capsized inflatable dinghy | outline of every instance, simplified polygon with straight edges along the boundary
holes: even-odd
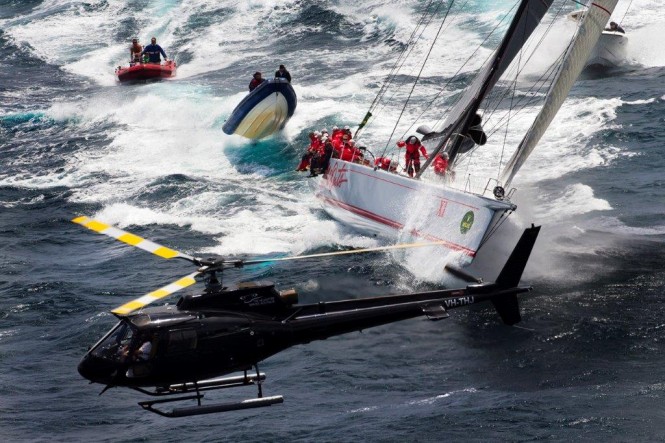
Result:
[[[294,90],[287,80],[280,78],[276,78],[263,82],[238,104],[222,128],[226,134],[237,134],[250,139],[260,139],[266,137],[283,128],[293,114],[297,104],[297,98]]]

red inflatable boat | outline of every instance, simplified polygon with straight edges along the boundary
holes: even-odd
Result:
[[[176,73],[176,62],[169,60],[162,64],[152,63],[139,63],[126,67],[118,67],[115,72],[120,82],[138,80],[142,80],[160,78],[167,78],[174,77]]]

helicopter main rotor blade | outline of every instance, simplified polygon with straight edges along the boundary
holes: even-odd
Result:
[[[178,258],[187,260],[195,264],[199,265],[198,260],[191,256],[170,248],[158,244],[99,221],[91,219],[84,216],[72,219],[72,222],[79,224],[95,232],[109,236],[132,246],[145,250],[165,259]]]
[[[112,310],[111,312],[118,315],[127,315],[135,311],[144,307],[153,302],[161,299],[196,283],[195,277],[203,273],[206,269],[205,267],[165,286],[124,304]]]
[[[401,249],[415,248],[448,244],[444,241],[438,241],[434,242],[406,243],[388,246],[342,251],[296,256],[267,259],[243,260],[243,265],[257,264],[276,261],[283,261],[303,259],[326,257],[331,256],[353,254],[383,251]]]

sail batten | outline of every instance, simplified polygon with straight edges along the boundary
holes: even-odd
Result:
[[[617,0],[593,0],[581,20],[576,34],[564,57],[561,68],[558,72],[551,86],[541,110],[502,172],[501,181],[506,188],[510,185],[516,174],[532,152],[565,100],[569,92],[585,65],[616,5]]]
[[[495,54],[481,69],[475,80],[467,89],[462,97],[448,114],[448,118],[441,124],[435,127],[433,133],[422,140],[435,139],[439,140],[433,152],[423,166],[418,176],[422,174],[454,133],[466,133],[474,120],[479,107],[485,96],[497,82],[534,31],[553,2],[553,0],[522,0],[515,14],[507,32]],[[456,152],[450,152],[450,162],[454,161]]]

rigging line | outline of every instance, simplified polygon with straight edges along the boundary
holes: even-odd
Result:
[[[556,63],[564,56],[562,54],[557,61],[551,65],[545,73],[541,75],[525,93],[523,97],[519,98],[512,108],[520,108],[513,115],[514,118],[521,114],[527,107],[545,99],[537,96],[541,91],[551,80]],[[507,115],[504,115],[492,126],[486,129],[486,133],[488,138],[495,134],[503,125]],[[487,120],[493,117],[501,102],[508,95],[509,91],[508,89],[507,91],[502,93],[497,102],[495,107],[491,111],[486,119]]]
[[[396,60],[387,77],[387,81],[381,87],[379,92],[371,104],[369,110],[370,112],[374,108],[378,101],[380,101],[380,97],[385,94],[385,91],[392,82],[399,69],[398,65],[404,56],[408,49],[412,50],[414,45],[410,44],[415,41],[414,37],[427,16],[429,8],[434,0],[431,0],[425,8],[417,24],[409,38],[406,45]]]
[[[541,37],[535,48],[541,45],[545,37],[551,30],[554,22],[561,14],[563,10],[563,4],[558,10],[553,19],[548,26],[545,33]],[[547,69],[545,80],[547,80],[558,73],[562,67],[555,62]],[[568,49],[574,40],[576,33],[573,33],[567,47],[558,58],[557,61],[562,60]],[[513,118],[527,107],[531,103],[536,100],[532,98],[528,100],[525,96],[526,103],[518,112],[514,114]],[[500,129],[499,126],[501,121],[505,120],[505,116],[500,119],[500,122],[494,126],[494,129],[488,137]],[[544,73],[529,90],[530,92],[545,75]],[[544,82],[538,87],[537,92],[538,92],[547,84]],[[492,114],[497,110],[500,103],[498,100]],[[535,49],[525,64],[525,66],[535,53]],[[509,90],[502,94],[504,98],[509,92]],[[464,157],[460,158],[460,162],[465,159]],[[469,152],[472,152],[476,149],[473,149]],[[519,99],[518,104],[522,101]],[[551,70],[553,66],[555,69]],[[551,88],[551,81],[549,86]]]
[[[516,116],[533,103],[543,100],[535,96],[540,93],[541,93],[542,89],[550,83],[555,70],[565,55],[563,52],[531,86],[525,93],[524,97],[518,100],[516,106],[521,106],[521,108],[513,115]],[[489,139],[503,124],[504,116],[502,116],[492,127],[487,129],[486,132]],[[488,120],[492,117],[500,105],[500,101],[504,99],[508,92],[503,92],[487,119]],[[532,96],[528,97],[530,93]]]
[[[532,87],[527,91],[525,97],[518,100],[515,106],[520,108],[513,115],[513,119],[522,114],[525,109],[533,104],[537,103],[545,99],[538,97],[535,95],[541,93],[541,90],[551,82],[551,78],[553,75],[553,71],[546,76],[538,80],[540,85],[534,92]],[[486,131],[488,138],[494,135],[498,131],[500,130],[504,123],[503,122],[506,117],[504,114],[494,125]],[[527,97],[530,92],[534,96]],[[494,110],[492,114],[493,116]]]
[[[460,68],[454,75],[448,83],[449,84],[459,73],[464,66],[473,58],[476,53],[489,39],[494,33],[510,15],[511,12],[519,6],[519,1],[516,1],[506,15],[504,15],[500,21],[490,33],[476,49]],[[496,49],[491,52],[482,64],[480,69],[494,56]],[[456,105],[460,101],[464,94],[460,94],[458,98],[451,106],[448,110],[452,109],[452,106]],[[434,126],[436,126],[443,120],[444,114],[442,114],[440,118],[435,122]],[[434,102],[443,91],[442,89],[440,92],[430,104]]]
[[[494,227],[491,227],[488,232],[481,241],[478,246],[477,251],[490,239],[507,220],[509,216],[513,214],[514,210],[508,210],[503,212],[499,219],[495,224]],[[507,216],[506,214],[507,211]]]
[[[505,151],[508,132],[509,125],[510,121],[510,114],[513,107],[516,93],[517,89],[517,80],[522,71],[525,67],[529,60],[529,57],[523,66],[522,64],[522,69],[520,69],[520,65],[522,61],[523,50],[520,49],[515,70],[516,71],[515,76],[513,82],[513,92],[511,98],[510,106],[508,112],[507,121],[505,127],[504,137],[503,144],[501,151],[497,168],[497,181],[499,180],[501,172],[501,167]],[[524,29],[522,41],[525,41],[526,29]]]
[[[437,41],[441,31],[446,21],[455,0],[451,0],[447,11],[429,49],[429,50],[424,60],[407,98],[398,118],[394,128],[387,142],[385,149],[386,149],[390,143],[399,123],[404,112],[409,102],[413,92],[418,82],[426,64],[433,49]]]
[[[474,57],[479,50],[502,24],[512,10],[516,7],[517,3],[515,3],[511,9],[504,16],[496,26],[476,48],[474,51],[443,86],[432,100],[427,104],[425,108],[414,120],[414,123],[409,128],[410,131],[418,120],[424,115],[458,75],[461,71]],[[448,112],[461,99],[463,94],[460,94],[456,101],[449,106],[446,111]],[[435,126],[439,124],[445,114],[445,111],[435,124]],[[483,64],[487,62],[493,55],[492,52],[487,58]]]
[[[553,74],[553,72],[562,59],[564,54],[560,54],[558,58],[553,62],[541,76],[537,79],[533,83],[524,94],[526,95],[517,102],[516,106],[520,106],[523,100],[527,100],[529,103],[534,100],[534,97],[529,97],[529,93],[533,95],[540,93],[543,87],[546,86],[548,81]],[[507,91],[500,94],[498,98],[495,102],[496,104],[490,113],[487,119],[491,118],[498,108],[502,100],[506,97],[508,92]],[[493,130],[502,123],[500,122],[506,117],[502,117],[491,129],[492,132]]]
[[[407,42],[407,45],[398,59],[395,64],[389,75],[389,80],[382,88],[383,92],[382,96],[384,96],[389,87],[393,82],[404,65],[409,56],[416,46],[416,41],[420,39],[433,19],[434,14],[436,14],[440,8],[440,4],[438,5],[433,14],[429,13],[429,8],[434,0],[430,0],[430,2],[427,6],[413,31],[411,36]],[[370,108],[370,112],[379,105],[380,99],[375,105],[373,104]],[[404,84],[406,80],[404,80],[396,87],[398,89]],[[378,114],[385,107],[385,103],[381,109],[375,114]],[[416,36],[416,34],[421,27],[420,34]],[[393,93],[390,99],[392,99],[396,93]],[[426,24],[425,21],[426,19],[429,19]],[[406,51],[408,47],[408,52]]]
[[[425,25],[420,33],[414,41],[421,39],[426,29],[431,23],[435,16],[438,12],[442,4],[443,3],[439,3],[433,13],[429,14],[429,19]],[[410,46],[409,52],[405,56],[397,70],[398,73],[402,68],[404,64],[409,57],[410,53],[415,49],[415,43]],[[389,102],[397,95],[399,88],[405,84],[408,78],[404,78],[390,97],[388,101]],[[379,114],[387,105],[384,103],[380,110],[375,114]],[[397,73],[393,76],[396,77]]]
[[[530,55],[524,64],[525,68],[534,56],[538,47],[540,47],[547,36],[551,31],[554,24],[561,14],[563,10],[563,5],[562,3],[558,10],[550,22],[545,31],[536,44]],[[507,96],[508,90],[500,96],[496,105],[487,119],[491,118],[491,117],[498,107],[500,103]],[[551,66],[546,70],[545,74],[549,75],[549,71],[563,58],[563,52]],[[531,86],[527,92],[527,95],[543,78],[542,74],[541,77]],[[518,68],[513,68],[519,71],[516,78],[523,72]],[[485,108],[490,108],[491,99],[487,101],[488,105]],[[519,100],[517,104],[519,107]],[[524,48],[525,50],[530,48]],[[538,88],[540,90],[542,86]],[[484,118],[486,111],[483,116]]]
[[[623,24],[622,23],[626,16],[632,4],[632,1],[634,0],[630,0],[629,4],[626,10],[619,23],[619,24]]]
[[[403,107],[400,113],[390,136],[383,150],[383,155],[386,152],[403,114],[425,66],[430,54],[444,25],[455,0],[451,0],[445,15],[437,33],[434,38],[432,43],[419,72],[415,80]],[[438,11],[443,2],[440,2],[431,19],[423,30],[423,34],[425,29],[432,21],[434,16]]]
[[[415,41],[419,40],[423,35],[425,31],[432,21],[434,17],[438,12],[442,3],[439,3],[433,13],[427,15],[427,11],[426,9],[420,21],[413,34],[422,26],[422,29],[419,35],[413,39],[413,45],[409,40],[409,50],[401,60],[401,62],[397,70],[393,75],[385,90],[383,96],[387,90],[388,87],[393,81],[408,59],[410,54],[416,47]],[[374,113],[373,117],[380,115],[387,105],[397,94],[400,89],[407,81],[407,75],[398,85],[393,93],[388,100],[384,102],[380,109]],[[430,19],[423,25],[421,24],[425,21],[425,17]],[[382,155],[385,155],[387,147],[383,151]],[[379,102],[375,105],[378,106]],[[358,131],[356,131],[357,136]]]
[[[571,0],[572,2],[585,8],[588,8],[588,5],[580,1],[576,0]]]
[[[517,79],[521,71],[519,68],[521,62],[522,56],[522,51],[519,51],[517,62],[517,67],[515,77],[513,83],[512,93],[511,97],[510,106],[508,110],[507,119],[505,126],[504,138],[500,156],[499,158],[497,174],[497,180],[499,179],[501,171],[501,166],[506,146],[508,131],[510,120],[510,113],[513,108],[517,87]]]
[[[520,114],[531,104],[541,100],[534,97],[528,97],[529,94],[538,94],[548,83],[551,87],[551,78],[555,73],[556,69],[560,66],[561,61],[567,51],[563,51],[559,56],[537,80],[532,85],[526,92],[524,97],[518,100],[516,106],[522,105],[520,109],[513,115],[513,118]],[[542,42],[546,36],[550,32],[554,22],[561,14],[563,10],[563,6],[561,6],[545,32],[536,46],[536,48],[542,44]],[[487,130],[488,138],[490,137],[499,130],[506,116],[504,114],[493,127]],[[499,101],[490,114],[490,118],[499,107]],[[500,98],[501,101],[506,97],[507,93],[506,91]],[[535,49],[534,51],[525,64],[527,64],[535,52]],[[571,42],[574,36],[574,34],[571,38]]]

